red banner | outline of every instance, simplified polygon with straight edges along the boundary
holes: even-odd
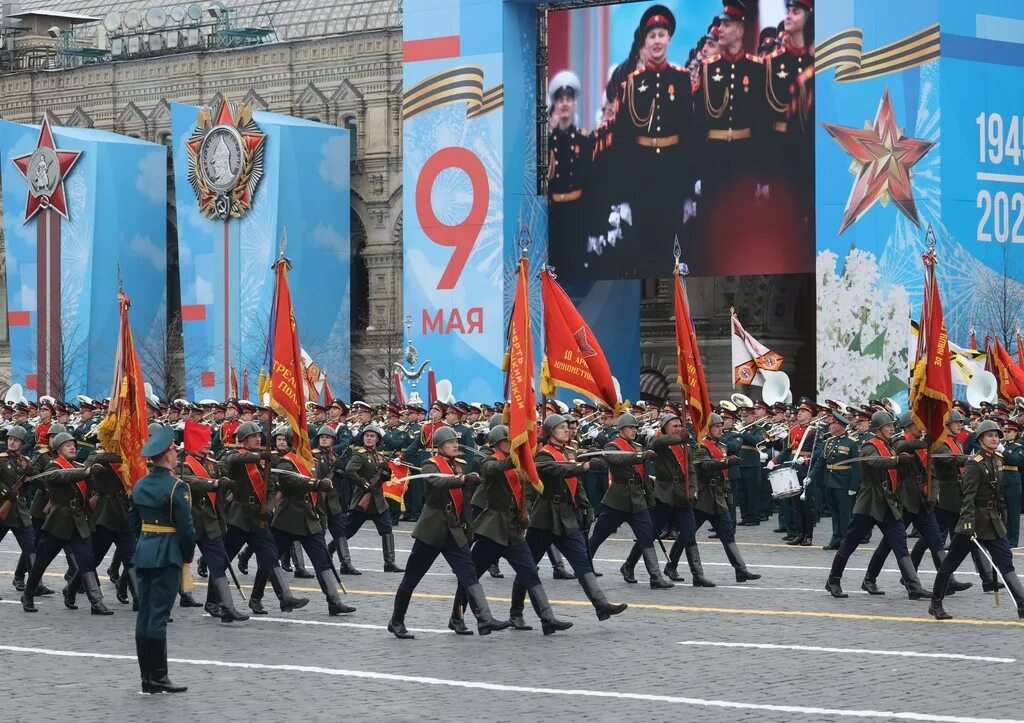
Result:
[[[186,452],[197,453],[211,443],[212,426],[190,420],[185,420],[183,438],[183,444]]]
[[[521,257],[518,267],[517,284],[508,331],[508,346],[504,362],[506,396],[509,401],[504,414],[511,444],[510,455],[519,474],[527,479],[539,492],[543,487],[535,466],[534,457],[537,447],[537,414],[535,392],[533,384],[534,374],[532,343],[532,334],[529,305],[529,272],[528,261]]]
[[[930,451],[934,451],[944,444],[947,436],[946,421],[952,408],[953,393],[950,366],[951,355],[935,270],[935,257],[933,251],[924,255],[925,271],[924,294],[919,329],[917,349],[914,362],[909,395],[911,412],[916,425],[927,433],[931,440]]]
[[[1018,365],[1024,370],[1024,340],[1019,330],[1016,336],[1017,349],[1018,361]]]
[[[100,424],[97,430],[99,439],[104,449],[121,457],[122,461],[118,472],[126,489],[130,490],[136,481],[148,473],[146,461],[141,456],[141,450],[148,438],[148,418],[146,394],[141,369],[128,319],[129,299],[124,293],[119,291],[120,325],[112,391],[106,418]]]
[[[400,503],[403,511],[405,510],[404,495],[408,484],[405,478],[409,476],[409,467],[389,460],[388,464],[392,474],[391,478],[382,484],[382,491],[385,497]]]
[[[986,349],[987,355],[987,365],[990,371],[996,376],[998,383],[998,393],[999,399],[1012,405],[1015,397],[1024,395],[1024,369],[1015,364],[1012,357],[996,337]]]
[[[270,397],[269,406],[278,414],[285,419],[291,428],[296,456],[310,469],[315,466],[310,447],[306,414],[303,366],[298,335],[287,277],[289,262],[282,256],[276,263],[276,280],[272,311],[270,332],[273,346],[269,393]]]
[[[678,374],[677,381],[682,391],[682,401],[687,410],[698,440],[702,441],[707,433],[712,409],[696,336],[688,308],[681,274],[675,269],[674,308]]]
[[[554,397],[556,386],[577,391],[616,410],[619,401],[608,362],[597,339],[568,296],[546,268],[541,273],[541,289],[544,311],[545,350],[541,373],[541,391],[545,396]]]

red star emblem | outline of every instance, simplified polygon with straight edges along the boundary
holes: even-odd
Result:
[[[13,159],[13,161],[26,180],[28,188],[24,222],[29,221],[39,210],[51,208],[65,218],[69,219],[64,188],[64,180],[81,155],[82,151],[72,151],[58,150],[55,146],[53,135],[47,118],[44,118],[36,148],[33,152]]]
[[[898,127],[887,88],[882,97],[874,122],[863,130],[825,123],[824,128],[852,158],[856,179],[847,202],[839,233],[843,232],[863,216],[877,199],[885,206],[891,199],[903,213],[916,224],[920,224],[911,182],[911,169],[934,146],[934,142],[907,137]]]

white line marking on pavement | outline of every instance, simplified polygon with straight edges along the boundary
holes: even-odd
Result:
[[[351,623],[294,618],[285,618],[258,616],[251,616],[249,622],[269,622],[306,625],[340,627],[362,629],[378,631],[386,631],[386,626],[378,625]],[[408,628],[410,632],[441,634],[454,634],[450,630],[442,629]]]
[[[457,680],[378,672],[283,664],[268,664],[211,660],[170,658],[169,663],[200,666],[293,672],[460,688],[502,692],[632,700],[648,702],[667,703],[709,708],[779,712],[807,715],[923,721],[938,723],[1024,723],[1018,720],[907,712],[843,709],[787,705],[764,704],[663,695],[583,689],[571,689],[523,686],[474,681]],[[136,662],[136,656],[0,645],[0,651],[61,657],[103,659]]]
[[[719,641],[679,641],[679,645],[736,648],[751,648],[771,650],[795,650],[799,651],[841,653],[907,657],[932,658],[1004,663],[1013,663],[1017,662],[1015,658],[984,656],[978,656],[950,653],[927,653],[911,651],[901,651],[827,647],[754,643],[727,642]]]

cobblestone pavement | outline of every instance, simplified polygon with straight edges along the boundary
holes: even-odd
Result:
[[[194,609],[176,608],[169,632],[172,680],[190,686],[186,696],[139,696],[130,608],[118,604],[104,575],[104,589],[113,617],[90,616],[83,595],[78,612],[64,609],[59,596],[38,598],[39,614],[23,614],[10,583],[19,552],[10,536],[0,544],[0,619],[4,621],[0,663],[8,719],[21,721],[201,719],[260,721],[319,720],[477,721],[481,720],[818,721],[863,718],[947,721],[1024,718],[1019,682],[1024,666],[1024,627],[1008,597],[981,593],[977,576],[965,568],[957,575],[976,586],[946,600],[955,621],[939,623],[926,616],[927,601],[908,601],[892,558],[878,582],[888,594],[872,598],[858,589],[871,546],[862,547],[850,561],[844,581],[851,598],[835,601],[822,590],[832,553],[782,545],[769,524],[739,530],[741,549],[751,569],[763,575],[760,581],[737,585],[720,544],[699,532],[706,573],[720,584],[715,589],[695,589],[687,582],[665,591],[650,590],[641,562],[637,585],[627,585],[616,571],[628,550],[625,527],[599,550],[596,564],[609,599],[630,603],[626,614],[599,623],[576,581],[553,581],[546,560],[541,573],[556,614],[575,623],[571,630],[544,638],[539,630],[457,638],[445,629],[455,580],[440,558],[418,589],[406,620],[417,640],[399,642],[384,630],[400,575],[381,573],[380,539],[369,529],[350,541],[355,563],[365,574],[344,579],[357,613],[331,618],[315,581],[296,580],[292,589],[312,600],[306,608],[288,615],[277,612],[265,597],[270,616],[225,625]],[[505,617],[512,579],[483,579],[495,616]],[[400,564],[408,553],[410,524],[397,529]],[[45,578],[50,587],[61,588],[62,555]],[[926,559],[920,578],[929,588],[935,573]],[[196,576],[196,598],[205,596],[204,581]]]

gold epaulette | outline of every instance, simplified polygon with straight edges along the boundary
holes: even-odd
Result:
[[[759,64],[763,64],[763,59],[759,56],[747,53],[746,56],[749,60],[753,61]]]
[[[984,460],[984,456],[980,454],[978,454],[973,458],[975,462],[981,462]]]
[[[462,458],[457,458],[459,457],[453,459],[455,461],[462,464],[467,464],[466,460]]]
[[[366,448],[359,446],[355,446],[357,447],[353,447],[353,451],[361,453],[362,452],[366,452]]]
[[[713,56],[705,58],[702,63],[706,65],[718,61],[722,57],[721,54],[718,54]]]

